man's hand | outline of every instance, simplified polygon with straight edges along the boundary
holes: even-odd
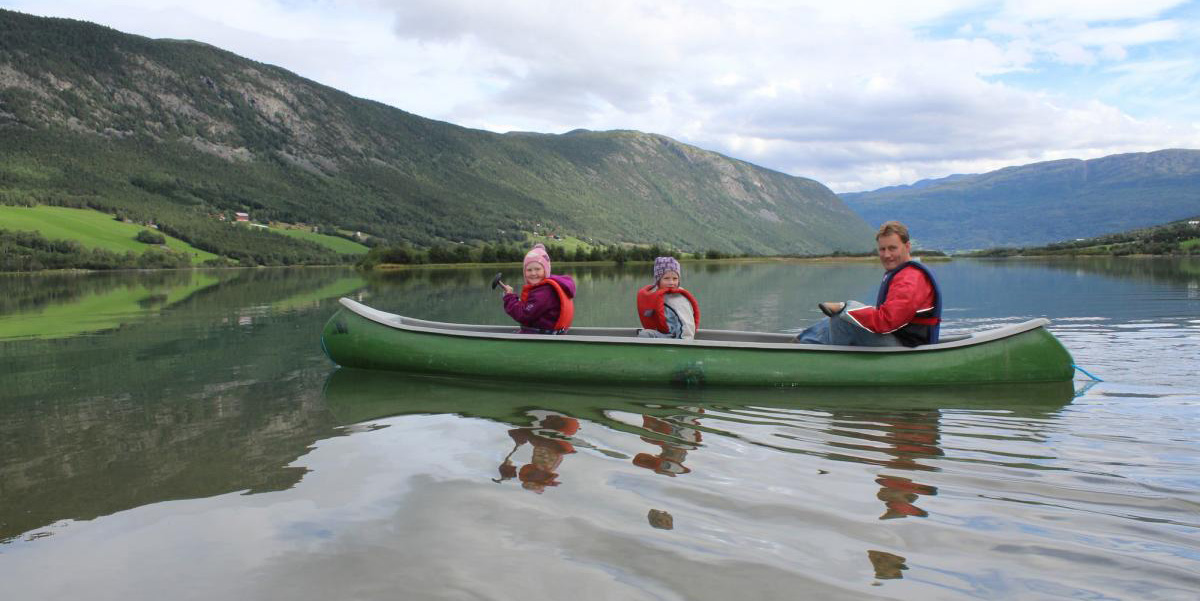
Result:
[[[841,302],[823,302],[818,304],[820,309],[825,315],[832,317],[843,311],[845,307],[845,303]]]

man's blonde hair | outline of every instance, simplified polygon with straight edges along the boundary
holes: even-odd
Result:
[[[909,234],[908,229],[905,225],[898,221],[888,221],[881,225],[876,236],[876,240],[889,235],[894,234],[898,235],[903,243],[909,243]]]

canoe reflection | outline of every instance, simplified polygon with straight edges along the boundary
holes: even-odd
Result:
[[[343,368],[333,371],[325,383],[324,398],[335,419],[346,425],[390,416],[420,414],[452,414],[489,419],[519,427],[532,427],[541,418],[529,412],[536,409],[603,424],[616,430],[658,438],[655,426],[638,427],[609,418],[613,412],[626,412],[706,431],[695,423],[678,420],[679,416],[716,409],[722,412],[774,408],[790,411],[820,411],[839,421],[859,421],[856,415],[874,420],[890,411],[909,423],[914,411],[926,411],[935,422],[940,409],[975,409],[1004,410],[1014,414],[1056,411],[1071,401],[1074,392],[1070,382],[893,389],[884,387],[818,387],[763,389],[713,388],[700,390],[660,387],[553,386],[417,375]],[[909,433],[884,434],[866,432],[856,438],[865,441],[904,443]],[[912,449],[899,448],[895,455],[898,460],[905,454],[928,455],[917,438]],[[840,428],[830,423],[830,432]],[[856,448],[849,442],[843,448]]]

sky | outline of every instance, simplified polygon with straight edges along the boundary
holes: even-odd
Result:
[[[961,173],[976,173],[1033,162],[1175,148],[1200,148],[1200,0],[911,0],[727,0],[205,0],[0,0],[0,7],[32,14],[86,20],[145,37],[199,40],[258,61],[277,65],[320,83],[426,117],[497,132],[631,129],[656,133],[792,175],[812,178],[839,192],[861,191]]]

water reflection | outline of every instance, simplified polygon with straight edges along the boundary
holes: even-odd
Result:
[[[582,449],[598,450],[604,445],[629,448],[629,440],[655,448],[636,452],[631,460],[619,451],[603,451],[601,455],[633,464],[644,477],[694,475],[688,457],[715,440],[724,447],[734,440],[777,451],[878,468],[871,476],[873,501],[882,504],[883,512],[861,517],[884,521],[929,517],[922,500],[939,495],[939,487],[916,475],[937,473],[947,452],[941,447],[943,413],[980,407],[984,415],[1045,416],[1060,410],[1075,398],[1071,384],[890,390],[884,389],[710,390],[580,388],[563,389],[341,369],[329,376],[322,398],[341,423],[352,424],[419,414],[448,414],[495,421],[512,427],[505,430],[513,445],[499,463],[499,478],[489,475],[493,482],[519,481],[522,488],[541,494],[552,487],[596,487],[581,480],[597,476],[584,458],[572,459]],[[905,557],[886,550],[863,547],[876,580],[901,579],[908,568]],[[651,507],[645,517],[652,529],[675,530],[675,511],[685,505]],[[732,476],[727,472],[707,475],[700,489]],[[567,462],[581,462],[571,479],[561,477]],[[594,444],[579,439],[579,432],[591,428],[598,441]],[[877,408],[883,398],[892,408]],[[608,434],[614,432],[625,437],[625,442]],[[651,482],[628,485],[636,489]],[[1010,450],[1004,462],[1017,454]]]
[[[513,448],[505,458],[499,467],[500,477],[496,482],[502,482],[517,477],[523,488],[541,494],[546,488],[560,485],[557,470],[566,455],[576,453],[575,447],[569,440],[579,429],[579,420],[556,414],[546,414],[540,417],[536,426],[511,429],[507,433],[514,442]],[[529,461],[518,469],[511,459],[520,447],[528,443],[532,448]]]
[[[891,553],[875,550],[868,550],[868,558],[874,570],[875,578],[879,580],[899,579],[903,577],[902,571],[909,569],[905,564],[906,558]]]
[[[886,509],[885,513],[878,518],[882,520],[907,517],[927,517],[928,513],[914,504],[920,496],[931,496],[937,494],[937,487],[917,483],[906,477],[883,475],[874,481],[882,486],[876,496],[879,500],[884,502]]]
[[[879,411],[870,413],[852,412],[836,412],[829,433],[857,442],[834,442],[833,446],[867,452],[871,455],[886,455],[884,459],[856,456],[860,460],[895,470],[934,471],[940,469],[923,460],[941,458],[945,452],[938,446],[940,413],[936,411],[891,412]],[[875,497],[885,504],[885,513],[878,519],[891,519],[907,517],[925,517],[929,514],[915,505],[919,496],[937,495],[937,487],[915,483],[907,476],[881,475],[874,481],[881,486]],[[877,444],[864,444],[857,441],[864,441]]]
[[[364,280],[353,272],[342,268],[303,270],[190,270],[143,272],[43,274],[0,274],[5,293],[0,299],[0,340],[64,338],[112,330],[162,316],[165,310],[198,301],[217,301],[218,305],[237,304],[237,315],[230,318],[245,326],[252,323],[255,316],[275,311],[316,308],[321,301],[352,293],[364,286]]]
[[[660,418],[649,415],[642,415],[642,428],[662,436],[654,438],[642,436],[640,440],[659,447],[655,453],[638,453],[633,459],[633,464],[666,476],[673,476],[690,473],[690,469],[684,465],[688,452],[698,448],[702,441],[702,434],[696,427],[700,425],[699,416],[705,411],[701,408],[684,406],[679,408],[689,412]]]
[[[0,541],[49,535],[48,526],[67,520],[86,520],[168,500],[198,498],[238,491],[257,493],[290,489],[302,479],[307,470],[290,465],[318,440],[342,434],[319,398],[329,367],[311,338],[332,311],[335,297],[362,282],[344,270],[232,270],[220,272],[165,272],[146,274],[82,274],[49,277],[45,288],[20,284],[3,299],[11,313],[0,325],[39,323],[55,314],[64,318],[55,336],[0,342]],[[133,313],[113,312],[100,323],[87,314],[89,299],[126,295],[131,299],[161,286],[164,292],[129,302]],[[78,336],[99,324],[114,328],[103,335]],[[66,319],[65,307],[81,319]]]
[[[392,598],[399,589],[414,598],[590,595],[599,598],[794,598],[799,590],[815,598],[1191,598],[1197,588],[1195,382],[1197,278],[1145,263],[952,261],[935,267],[958,299],[952,321],[962,326],[1047,314],[1076,359],[1107,381],[1076,392],[1071,384],[927,389],[680,390],[526,386],[335,370],[322,355],[315,336],[345,293],[386,309],[451,320],[503,319],[486,287],[493,269],[418,272],[364,280],[350,270],[227,270],[206,286],[191,272],[5,279],[0,312],[16,321],[69,306],[86,319],[120,313],[97,328],[65,312],[63,336],[0,341],[0,577],[12,598],[162,598],[186,589],[203,598]],[[879,280],[877,267],[758,264],[693,266],[707,322],[720,327],[785,328],[805,321],[806,296],[869,296]],[[607,325],[633,320],[631,284],[644,278],[645,266],[574,269],[592,288],[586,318]],[[101,307],[119,297],[121,308],[108,314]]]

